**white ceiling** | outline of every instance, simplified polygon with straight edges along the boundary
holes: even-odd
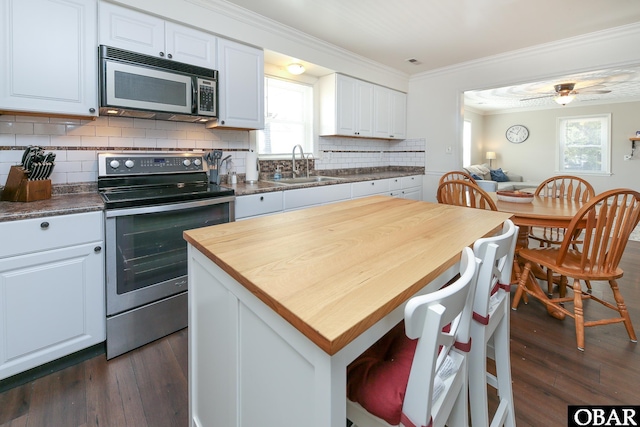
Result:
[[[381,0],[228,0],[229,2],[347,50],[410,75],[511,51],[620,26],[640,22],[640,0],[396,0],[392,2]],[[514,108],[512,104],[528,94],[552,92],[554,84],[570,81],[601,81],[612,91],[609,98],[622,94],[615,87],[622,89],[627,93],[632,85],[630,74],[638,75],[635,68],[631,74],[627,70],[597,71],[592,75],[560,76],[552,81],[538,82],[516,87],[496,89],[475,94],[475,108],[484,110]],[[266,56],[269,61],[278,61],[277,56]],[[492,100],[501,104],[495,107],[488,107]],[[554,102],[544,99],[538,103]],[[416,64],[406,61],[413,58]]]

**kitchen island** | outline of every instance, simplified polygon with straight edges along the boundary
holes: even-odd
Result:
[[[410,297],[437,289],[454,276],[461,250],[479,238],[497,231],[510,214],[450,206],[382,196],[375,196],[238,222],[186,231],[184,235],[189,244],[189,360],[190,418],[193,426],[344,426],[346,414],[346,366],[403,318],[404,304]]]

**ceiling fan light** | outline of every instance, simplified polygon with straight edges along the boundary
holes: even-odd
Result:
[[[302,64],[296,63],[292,63],[287,66],[287,71],[292,74],[295,75],[299,75],[305,72],[305,68]]]
[[[575,95],[569,94],[562,94],[554,98],[555,102],[561,105],[565,105],[573,101],[575,97]]]

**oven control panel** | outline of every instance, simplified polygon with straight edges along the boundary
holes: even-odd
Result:
[[[144,175],[170,173],[199,172],[205,172],[204,153],[185,152],[165,153],[116,153],[98,153],[98,176],[105,176],[132,175]]]

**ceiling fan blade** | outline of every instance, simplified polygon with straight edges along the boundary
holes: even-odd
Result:
[[[604,94],[609,93],[612,91],[610,90],[580,90],[576,92],[579,94]]]
[[[545,98],[556,96],[557,94],[553,93],[555,94],[549,94],[540,96],[532,97],[521,99],[519,100],[522,101],[526,101]]]

